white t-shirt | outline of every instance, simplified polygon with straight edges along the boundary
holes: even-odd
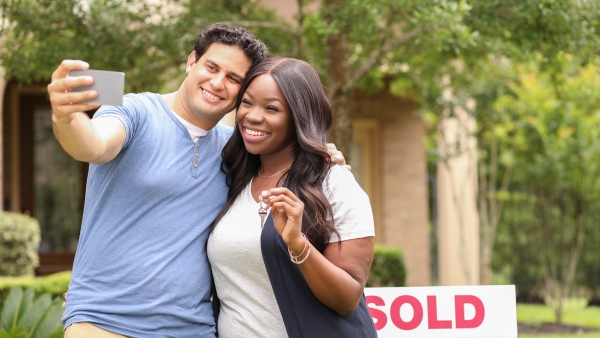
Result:
[[[208,133],[209,132],[191,123],[184,119],[176,113],[172,111],[174,116],[176,116],[178,119],[184,126],[188,131],[190,135],[190,136],[194,142],[198,141],[199,138],[207,135]]]
[[[207,251],[221,305],[218,329],[219,337],[225,338],[236,337],[288,337],[285,328],[262,257],[260,241],[261,233],[261,224],[258,212],[259,205],[251,196],[251,182],[240,194],[228,212],[221,220],[209,237]],[[355,180],[352,174],[344,166],[334,165],[324,182],[324,192],[332,207],[334,224],[340,235],[340,240],[334,233],[329,242],[333,242],[374,236],[374,226],[372,212],[368,197]]]

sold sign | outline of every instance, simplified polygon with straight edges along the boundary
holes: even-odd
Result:
[[[380,338],[391,337],[408,337],[430,338],[445,337],[449,338],[460,337],[517,337],[516,305],[514,284],[500,286],[465,286],[443,287],[421,287],[365,288],[366,301]]]

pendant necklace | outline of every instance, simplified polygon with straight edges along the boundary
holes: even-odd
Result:
[[[271,178],[276,176],[290,169],[291,168],[291,164],[290,166],[273,174],[268,176],[263,176],[260,172],[260,168],[258,172],[259,177],[264,178]]]

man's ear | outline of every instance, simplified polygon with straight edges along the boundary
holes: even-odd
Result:
[[[186,74],[189,74],[193,66],[197,61],[196,60],[196,55],[195,51],[192,51],[188,57],[187,63],[186,66]]]

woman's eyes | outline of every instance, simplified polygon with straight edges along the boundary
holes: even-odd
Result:
[[[270,105],[268,105],[264,108],[267,110],[275,112],[279,112],[280,111],[276,106]],[[246,106],[252,106],[252,105],[251,101],[245,98],[242,98],[240,103]]]

